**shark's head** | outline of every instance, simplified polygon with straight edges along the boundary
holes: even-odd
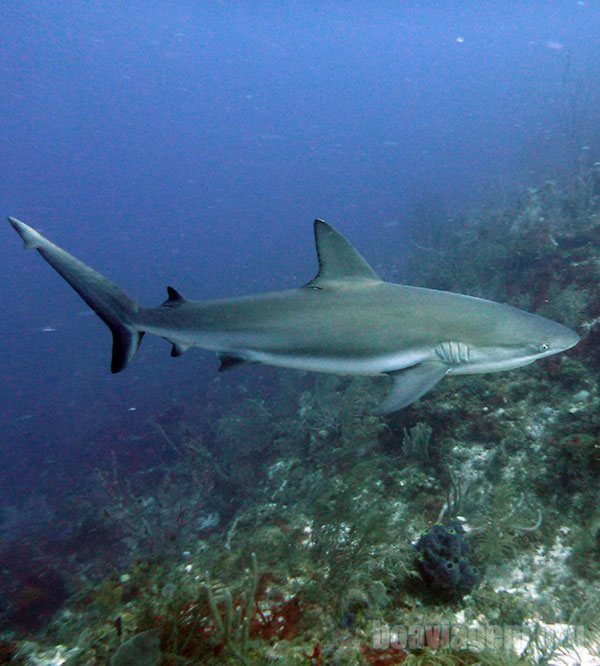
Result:
[[[531,341],[526,344],[523,350],[523,359],[526,363],[531,362],[544,357],[553,355],[569,349],[577,344],[580,339],[577,333],[565,326],[561,324],[537,315],[525,313],[528,317],[529,323],[523,330]]]
[[[542,358],[565,351],[578,343],[579,337],[575,332],[563,325],[535,314],[529,313],[510,306],[502,306],[502,316],[496,320],[493,335],[487,336],[487,340],[471,346],[469,367],[455,369],[457,373],[469,373],[493,372],[521,367]]]

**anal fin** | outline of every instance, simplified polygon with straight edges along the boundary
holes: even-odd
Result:
[[[170,354],[173,357],[178,357],[182,355],[189,347],[189,346],[174,342],[171,342],[172,346],[172,348]]]
[[[434,387],[447,373],[449,369],[446,364],[438,362],[424,362],[406,369],[391,373],[387,373],[393,378],[393,385],[389,394],[375,409],[375,413],[382,415],[399,410],[413,403]]]
[[[253,363],[253,362],[231,354],[219,353],[218,357],[220,361],[220,365],[217,371],[221,372]]]

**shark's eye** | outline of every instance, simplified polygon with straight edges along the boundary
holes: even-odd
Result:
[[[549,348],[549,344],[547,343],[543,343],[539,345],[539,351],[542,352],[546,352]]]

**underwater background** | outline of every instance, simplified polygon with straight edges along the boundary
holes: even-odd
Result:
[[[4,2],[0,6],[0,210],[23,220],[110,278],[144,306],[163,302],[167,284],[198,300],[301,286],[317,272],[311,220],[322,217],[345,234],[384,279],[500,300],[564,323],[582,336],[577,348],[509,373],[450,379],[409,408],[382,419],[369,413],[385,390],[385,381],[316,375],[256,366],[218,375],[215,355],[196,350],[174,360],[166,343],[147,336],[128,371],[110,375],[110,335],[85,304],[4,224],[0,254],[3,343],[0,382],[0,664],[392,664],[600,664],[600,391],[600,5],[593,0],[545,2],[67,2]],[[494,646],[460,639],[459,630],[488,626],[521,628]],[[402,627],[417,629],[404,641]]]

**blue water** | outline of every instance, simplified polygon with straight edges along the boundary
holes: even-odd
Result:
[[[285,2],[21,2],[6,0],[0,5],[0,155],[0,212],[21,218],[111,278],[144,305],[159,304],[171,284],[190,298],[202,299],[299,285],[312,277],[316,266],[310,222],[319,216],[341,228],[386,279],[397,277],[407,240],[402,227],[424,200],[437,202],[438,213],[449,218],[476,204],[505,201],[526,187],[573,172],[578,162],[598,154],[598,81],[600,8],[596,2]],[[172,360],[167,343],[146,337],[134,365],[115,377],[110,374],[110,334],[64,282],[34,253],[25,254],[16,235],[6,224],[0,233],[2,361],[0,365],[0,494],[7,500],[42,488],[56,490],[93,462],[96,443],[141,428],[156,411],[196,392],[200,401],[218,366],[212,355],[197,350]]]

